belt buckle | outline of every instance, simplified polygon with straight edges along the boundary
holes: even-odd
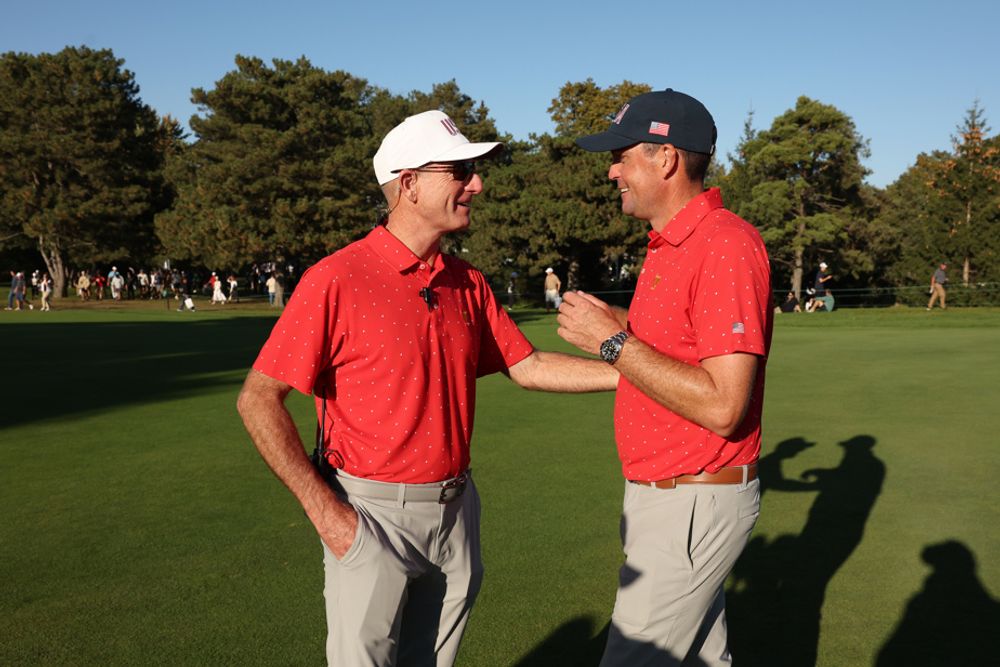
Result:
[[[441,488],[441,492],[438,500],[439,504],[446,504],[459,497],[463,494],[466,482],[466,477],[464,473],[463,474],[449,481],[442,483]],[[453,489],[457,489],[457,493],[451,498],[446,498],[448,490],[449,491]]]

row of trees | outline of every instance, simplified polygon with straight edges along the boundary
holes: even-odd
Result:
[[[134,77],[110,51],[83,47],[37,55],[8,53],[0,56],[0,252],[32,246],[42,257],[60,295],[72,268],[103,262],[152,263],[166,258],[221,270],[236,270],[258,260],[292,261],[302,267],[368,232],[382,199],[371,170],[371,159],[383,134],[408,115],[434,107],[448,113],[472,141],[505,140],[508,154],[486,167],[487,190],[477,199],[473,228],[450,245],[500,282],[516,271],[523,280],[535,280],[548,265],[559,266],[572,286],[598,290],[619,284],[644,255],[645,226],[623,216],[607,174],[608,156],[586,153],[573,146],[575,136],[601,130],[624,101],[650,87],[628,81],[602,89],[591,80],[563,85],[549,109],[556,131],[517,142],[499,132],[485,105],[463,94],[454,80],[400,96],[341,71],[327,72],[302,59],[294,62],[237,56],[234,68],[210,89],[191,91],[200,112],[189,120],[194,141],[188,141],[176,119],[161,117],[141,101]],[[950,149],[918,156],[915,165],[884,191],[865,184],[867,145],[846,113],[804,96],[765,130],[754,129],[752,113],[728,165],[714,164],[710,181],[723,187],[728,206],[760,228],[773,259],[777,288],[800,289],[804,275],[823,259],[837,268],[839,288],[924,283],[930,268],[943,259],[961,265],[965,282],[999,281],[1000,139],[990,136],[982,108],[971,107]]]
[[[929,271],[943,260],[962,266],[962,283],[996,283],[1000,278],[997,261],[1000,250],[1000,137],[989,138],[983,110],[975,102],[954,135],[952,150],[918,155],[915,165],[884,191],[867,185],[862,181],[867,172],[860,161],[869,155],[868,146],[848,116],[836,108],[801,96],[794,107],[775,119],[769,130],[755,131],[749,118],[728,172],[719,175],[730,207],[759,227],[769,250],[778,284],[789,284],[798,292],[805,271],[824,260],[837,268],[840,285],[867,286],[900,286],[926,283]]]

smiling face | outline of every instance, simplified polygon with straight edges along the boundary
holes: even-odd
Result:
[[[659,203],[662,195],[661,189],[664,182],[662,164],[662,149],[652,151],[640,143],[612,153],[612,163],[607,176],[615,181],[621,196],[622,212],[642,220],[651,221],[661,207]]]
[[[481,177],[473,171],[471,163],[432,163],[413,171],[418,172],[419,193],[418,204],[422,217],[441,233],[447,233],[464,229],[469,226],[471,206],[474,196],[482,192],[483,186]]]

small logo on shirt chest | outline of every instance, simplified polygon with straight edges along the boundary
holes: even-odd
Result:
[[[662,279],[660,275],[656,275],[653,279],[651,285],[650,284],[650,289],[655,289]]]

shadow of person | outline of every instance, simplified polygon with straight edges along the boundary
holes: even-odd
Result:
[[[609,633],[613,631],[611,622],[607,623],[601,632],[594,637],[590,637],[593,627],[591,621],[584,617],[578,617],[565,623],[554,631],[529,653],[515,663],[513,667],[598,667],[603,656]],[[653,644],[634,640],[617,643],[620,650],[615,664],[628,665],[653,665],[665,667],[679,666],[692,667],[707,667],[706,663],[696,656],[683,661],[663,649],[655,648]]]
[[[810,482],[786,479],[782,471],[782,465],[784,461],[793,458],[806,449],[814,447],[816,443],[808,441],[801,437],[795,437],[783,441],[777,444],[773,451],[761,457],[758,462],[758,476],[760,480],[760,491],[762,498],[766,491],[771,489],[790,492],[801,491],[816,491],[816,485]]]
[[[763,536],[753,538],[735,568],[727,605],[730,621],[730,643],[735,660],[747,665],[793,665],[797,667],[815,665],[822,609],[828,584],[861,541],[866,523],[885,478],[885,465],[872,452],[876,440],[869,435],[860,435],[838,444],[844,449],[842,460],[836,468],[807,470],[801,476],[810,483],[789,484],[787,488],[797,491],[813,489],[818,492],[809,512],[804,528],[798,536],[780,536],[769,544]]]
[[[592,624],[586,617],[579,617],[563,624],[515,664],[519,667],[564,666],[594,667],[600,664],[609,642],[609,638],[613,639],[614,660],[608,664],[631,666],[654,665],[665,667],[679,666],[692,667],[708,667],[698,654],[705,642],[708,631],[714,624],[713,612],[719,616],[724,616],[721,605],[709,611],[704,626],[692,640],[692,645],[688,656],[678,656],[650,641],[626,637],[615,625],[613,621],[607,623],[599,634],[591,638]],[[619,571],[619,589],[644,584],[643,578],[649,575],[633,567],[628,563],[623,563]],[[624,539],[628,520],[622,515],[620,527]]]
[[[514,667],[547,667],[553,665],[596,665],[600,657],[600,647],[595,646],[595,639],[591,638],[593,624],[590,619],[581,616],[566,622],[555,630],[551,634],[517,662]]]
[[[932,569],[921,590],[908,603],[903,618],[879,653],[876,667],[926,667],[941,665],[954,666],[997,664],[996,651],[990,638],[1000,625],[1000,602],[992,598],[977,577],[974,554],[963,544],[956,541],[947,541],[926,547],[920,556]]]

